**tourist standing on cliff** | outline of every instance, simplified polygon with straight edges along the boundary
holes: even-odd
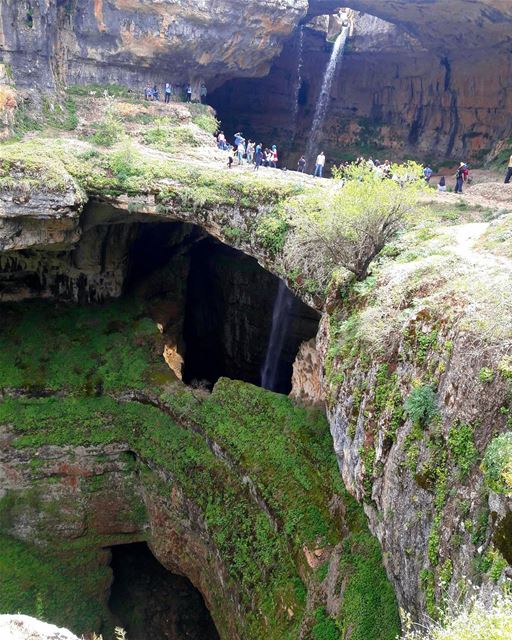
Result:
[[[224,132],[220,131],[217,137],[217,140],[218,148],[225,151],[227,148],[227,143]]]
[[[463,193],[462,189],[464,180],[465,167],[465,163],[461,162],[459,167],[455,175],[456,179],[456,186],[455,193],[459,193],[461,194]]]
[[[252,142],[249,138],[246,149],[246,156],[247,162],[248,164],[252,164],[254,158],[255,144],[256,143]]]
[[[433,172],[433,170],[427,165],[423,172],[424,177],[427,184],[428,186],[430,183],[430,182]]]
[[[262,143],[261,143],[256,146],[255,151],[255,170],[259,170],[259,168],[261,165],[263,156]]]
[[[243,159],[245,151],[245,140],[242,138],[239,143],[237,149],[238,163],[240,166],[243,162]]]
[[[314,177],[323,177],[323,171],[325,164],[325,160],[326,160],[323,150],[317,157],[315,167]]]
[[[277,145],[272,145],[270,165],[273,168],[277,168],[278,158]]]
[[[165,86],[165,103],[169,103],[171,101],[172,91],[172,87],[170,83],[166,83]]]
[[[511,154],[509,161],[508,168],[505,180],[505,184],[509,184],[511,179],[512,179],[512,156]]]
[[[188,84],[186,89],[187,101],[187,102],[191,102],[192,100],[192,89],[191,84]]]
[[[304,173],[306,164],[306,161],[303,155],[302,154],[298,162],[297,169],[298,172]]]
[[[206,102],[207,90],[206,84],[203,82],[200,87],[200,101],[201,103],[205,103]]]

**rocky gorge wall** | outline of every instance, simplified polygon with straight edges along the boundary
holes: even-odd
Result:
[[[358,284],[334,283],[327,296],[315,286],[314,272],[292,270],[287,257],[290,220],[284,214],[309,195],[328,199],[338,184],[280,172],[227,171],[211,140],[205,158],[181,156],[142,143],[154,117],[145,104],[136,106],[145,115],[143,129],[130,130],[131,143],[105,148],[79,136],[33,139],[1,147],[1,217],[7,228],[1,275],[8,293],[1,349],[3,455],[7,491],[2,502],[2,528],[13,557],[23,553],[32,560],[21,577],[34,573],[44,585],[55,568],[36,574],[41,548],[52,549],[55,517],[75,500],[86,509],[72,514],[66,575],[73,574],[73,548],[90,548],[93,565],[104,568],[95,579],[84,620],[78,605],[72,628],[87,629],[110,619],[104,605],[110,574],[97,548],[127,542],[123,529],[104,539],[82,523],[94,520],[87,497],[104,482],[91,477],[105,474],[104,457],[114,445],[130,463],[121,513],[137,512],[137,523],[126,517],[135,540],[148,540],[155,555],[168,569],[188,575],[204,596],[222,637],[307,637],[318,624],[366,639],[395,637],[398,626],[395,604],[380,565],[381,555],[356,506],[342,488],[331,444],[347,488],[364,506],[371,529],[381,542],[386,567],[401,606],[415,614],[433,613],[443,597],[440,580],[454,593],[467,575],[491,589],[509,573],[510,498],[488,491],[479,466],[489,441],[509,428],[510,261],[472,246],[489,223],[439,227],[437,217],[388,248],[368,279]],[[182,387],[162,356],[168,335],[180,332],[184,274],[183,240],[200,241],[204,232],[254,258],[271,273],[278,274],[311,306],[324,312],[317,344],[302,346],[295,371],[296,397],[318,396],[321,376],[333,441],[322,418],[301,409],[285,397],[221,378],[211,395]],[[12,285],[24,251],[37,251],[39,266],[54,253],[64,276],[85,240],[83,275],[104,273],[108,285],[110,263],[130,280],[122,243],[104,242],[106,228],[132,246],[137,238],[119,233],[123,221],[144,219],[163,225],[180,222],[200,228],[199,235],[177,232],[170,247],[171,269],[157,268],[155,282],[144,269],[146,256],[135,262],[142,278],[131,280],[132,290],[111,289],[102,305],[65,305],[61,300],[79,301],[73,281],[60,292],[45,285],[45,268],[33,271],[32,287],[26,287],[28,270]],[[97,222],[101,251],[86,239],[94,227],[82,213],[86,200],[101,201]],[[83,447],[94,447],[96,470],[72,467]],[[34,612],[37,602],[37,584],[31,583],[23,607]],[[45,503],[68,498],[67,484],[80,487],[66,506]],[[29,552],[15,543],[31,538],[39,544]],[[11,590],[3,594],[4,608],[16,607]],[[123,495],[125,490],[107,479],[105,490]],[[101,99],[86,98],[94,113],[101,113]],[[189,140],[194,127],[172,121],[171,131],[186,125]],[[54,456],[62,463],[56,472],[50,463]],[[165,290],[167,300],[153,300]],[[83,589],[71,599],[79,604]]]
[[[413,157],[437,163],[452,158],[481,162],[499,151],[512,134],[509,119],[512,97],[509,89],[512,70],[507,52],[497,42],[492,52],[482,44],[476,47],[438,48],[434,39],[429,42],[422,37],[421,26],[411,31],[365,14],[354,14],[353,29],[333,83],[321,143],[329,161],[334,164],[360,155],[397,158]],[[269,75],[262,79],[235,79],[227,82],[211,96],[211,101],[228,130],[244,130],[245,135],[281,145],[284,164],[293,169],[310,135],[315,108],[332,47],[326,40],[326,32],[306,26],[287,40],[282,53],[273,63]]]
[[[4,89],[0,100],[7,126],[11,126],[13,103],[40,102],[40,94],[68,85],[126,85],[140,92],[147,83],[192,82],[196,99],[201,81],[206,81],[213,103],[229,128],[241,126],[249,133],[279,144],[293,166],[309,132],[330,48],[320,32],[305,28],[300,102],[296,121],[290,117],[296,110],[299,24],[339,9],[339,5],[331,0],[255,0],[251,2],[217,3],[212,13],[207,3],[179,2],[150,3],[121,0],[67,0],[63,2],[36,0],[3,2],[0,13],[0,49],[2,56]],[[508,53],[511,9],[499,0],[482,0],[468,4],[457,1],[448,11],[443,3],[402,2],[391,5],[356,0],[347,4],[356,12],[354,28],[343,67],[338,71],[331,94],[324,138],[330,160],[339,161],[362,152],[399,157],[410,155],[436,161],[465,159],[477,164],[499,153],[512,135],[508,115],[511,109],[510,80],[512,72]],[[11,90],[14,82],[18,97]]]

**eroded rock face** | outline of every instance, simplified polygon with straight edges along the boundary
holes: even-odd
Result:
[[[501,142],[508,139],[512,130],[509,115],[512,105],[511,80],[512,68],[500,35],[482,26],[480,44],[451,46],[438,44],[434,36],[426,37],[422,30],[431,28],[430,12],[429,19],[411,29],[397,18],[395,24],[364,14],[355,14],[353,32],[349,38],[343,60],[336,71],[321,142],[329,162],[336,163],[363,153],[384,160],[387,154],[400,158],[406,156],[481,160],[499,151]],[[269,75],[263,79],[239,79],[230,81],[213,93],[211,100],[227,127],[280,145],[285,166],[294,168],[310,134],[315,106],[321,89],[323,73],[327,66],[331,50],[324,32],[305,26],[302,37],[298,31],[286,41],[282,54],[273,62]]]
[[[223,78],[241,75],[261,75],[267,72],[269,62],[280,49],[282,39],[290,33],[307,10],[307,0],[257,0],[249,3],[242,0],[216,2],[214,10],[208,1],[194,2],[190,0],[151,2],[127,0],[80,0],[76,2],[63,2],[35,0],[28,4],[11,1],[3,2],[0,14],[0,38],[8,61],[12,66],[16,82],[23,87],[51,87],[58,80],[70,83],[123,83],[140,88],[143,83],[162,81],[184,82],[205,80],[210,84],[217,83]]]

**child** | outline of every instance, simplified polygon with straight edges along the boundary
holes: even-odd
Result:
[[[231,169],[234,161],[234,154],[233,147],[230,146],[228,150],[228,169]]]

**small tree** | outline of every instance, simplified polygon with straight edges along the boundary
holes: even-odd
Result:
[[[290,212],[290,220],[295,232],[295,243],[307,255],[315,254],[320,272],[325,272],[327,264],[331,272],[340,265],[354,274],[357,280],[362,280],[366,277],[370,264],[386,245],[418,211],[417,205],[419,192],[424,188],[421,178],[421,167],[414,163],[392,166],[393,179],[385,179],[366,167],[351,166],[345,170],[343,180],[338,180],[338,188],[331,192],[327,191],[297,198]]]

